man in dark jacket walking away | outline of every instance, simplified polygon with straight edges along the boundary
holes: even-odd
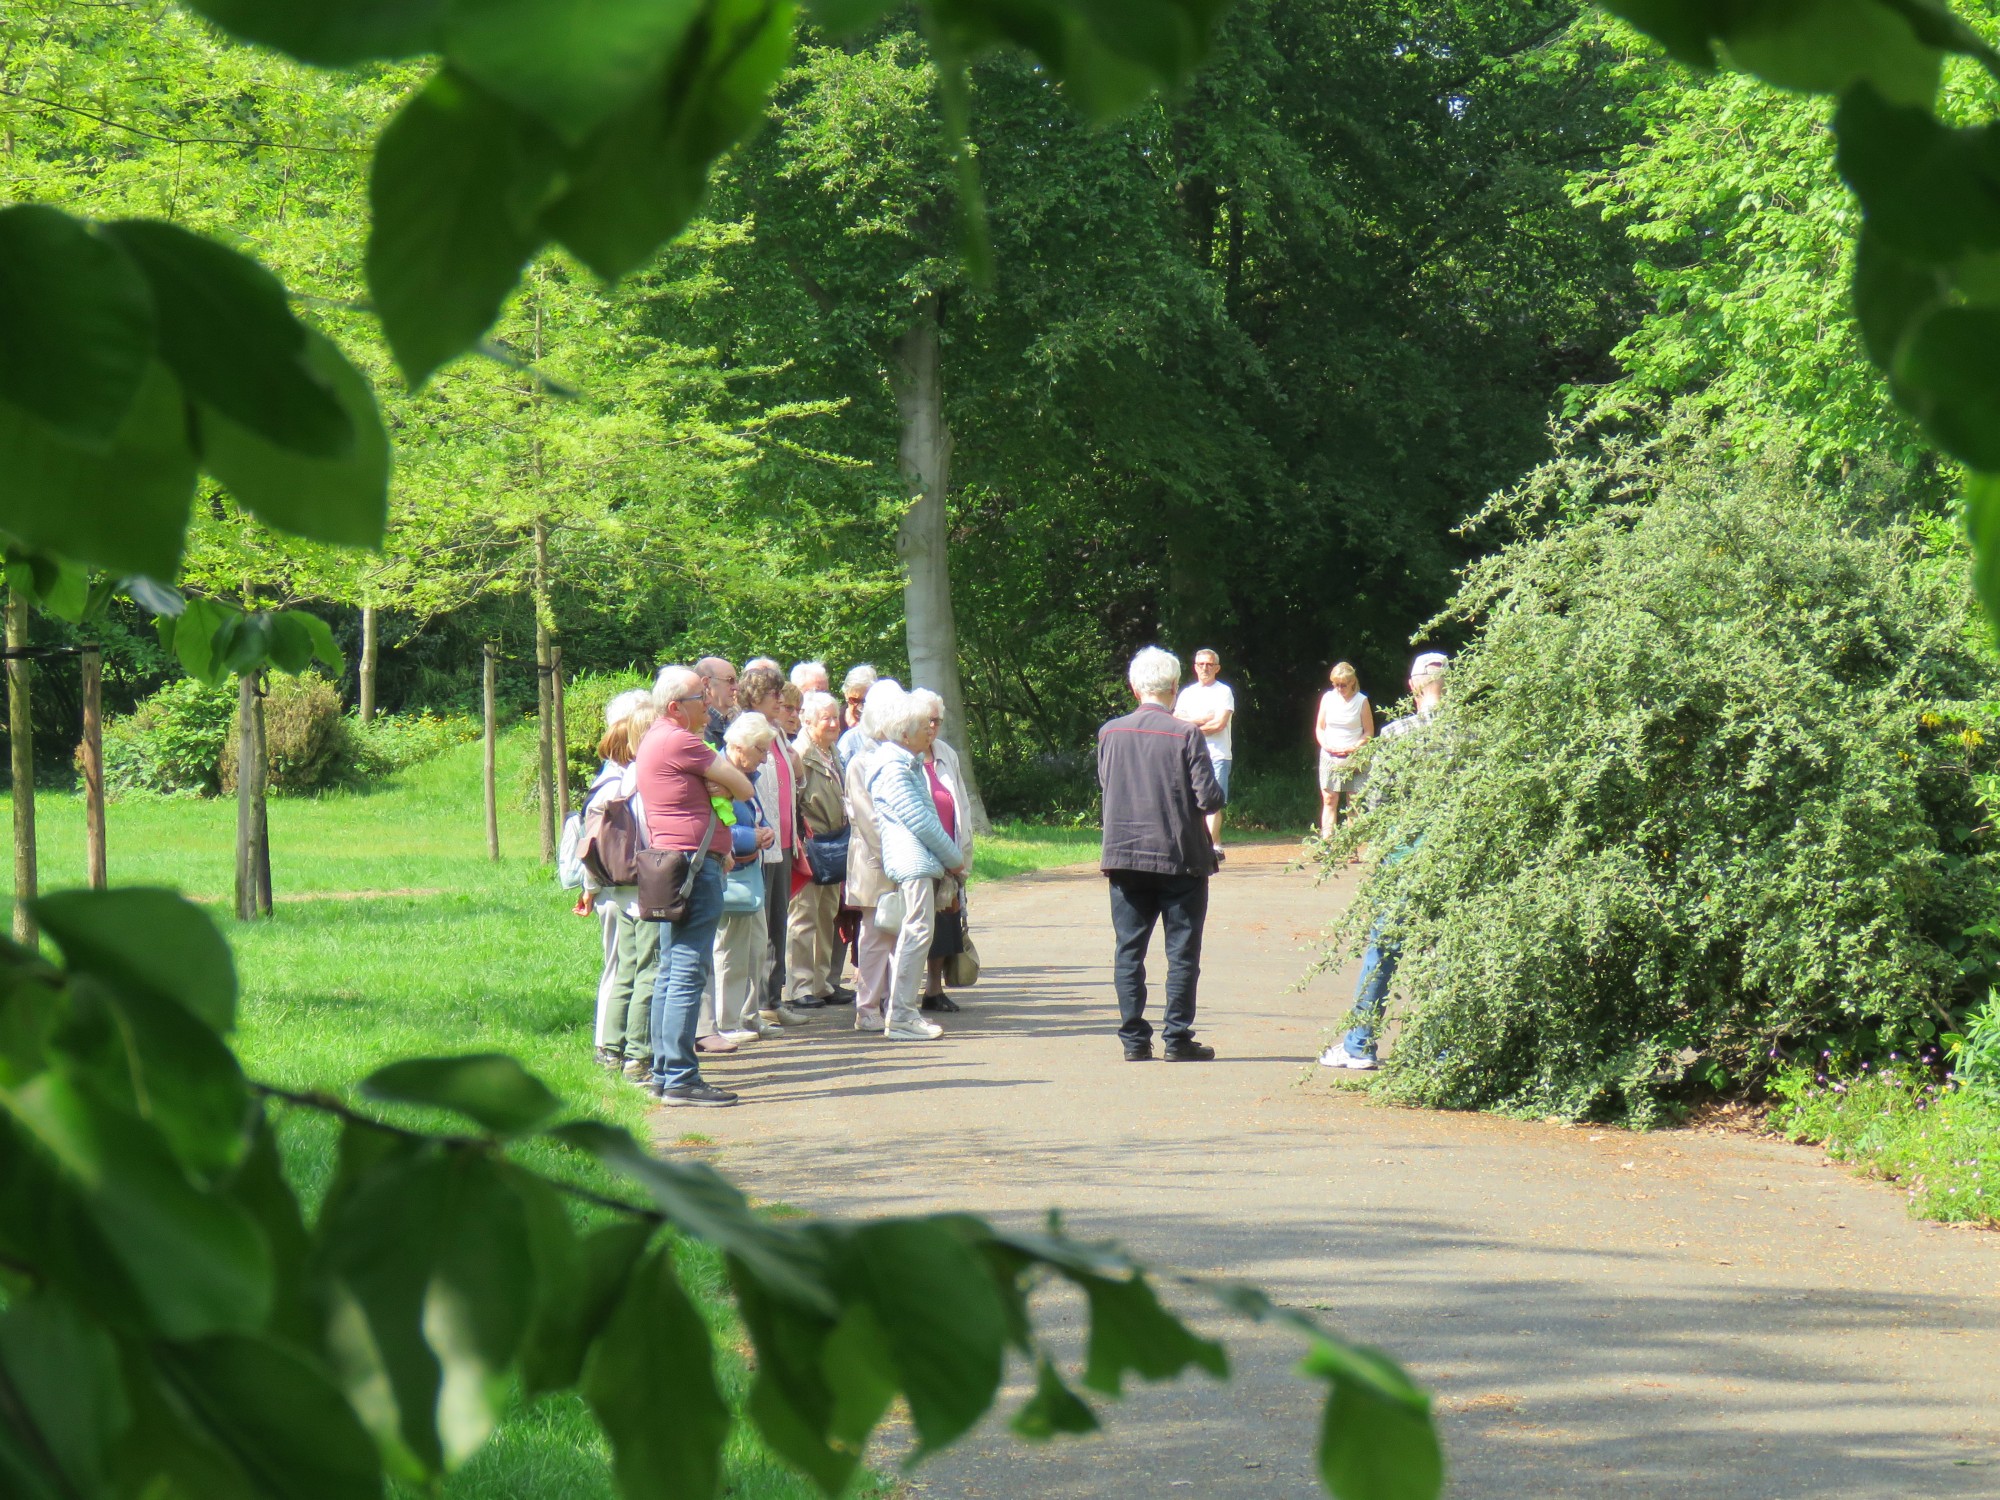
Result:
[[[1181,664],[1170,652],[1147,646],[1134,657],[1127,675],[1138,709],[1101,727],[1098,738],[1098,773],[1103,795],[1101,868],[1108,879],[1116,946],[1114,980],[1123,1020],[1119,1032],[1127,1061],[1151,1060],[1153,1027],[1146,1017],[1145,958],[1156,923],[1164,928],[1167,964],[1164,1054],[1167,1061],[1208,1061],[1215,1050],[1193,1039],[1197,984],[1210,878],[1217,867],[1204,816],[1223,808],[1224,798],[1199,725],[1173,717]]]

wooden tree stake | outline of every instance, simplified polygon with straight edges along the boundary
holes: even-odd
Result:
[[[254,853],[256,830],[254,799],[256,749],[256,694],[254,676],[246,674],[239,677],[239,697],[237,721],[237,827],[235,857],[235,914],[239,920],[248,921],[256,916],[256,869]]]
[[[486,835],[489,858],[498,862],[500,854],[496,790],[496,703],[497,667],[495,646],[489,642],[484,645],[483,686],[483,782]]]
[[[362,643],[359,668],[358,711],[359,722],[365,725],[371,722],[375,712],[376,694],[376,678],[379,655],[379,625],[376,607],[363,606],[361,613]]]
[[[548,625],[547,574],[547,528],[538,518],[534,527],[533,601],[535,612],[535,656],[537,679],[537,714],[538,736],[537,794],[542,860],[546,865],[554,862],[557,851],[557,825],[555,813],[554,756],[554,705],[552,640]]]
[[[10,656],[6,662],[9,737],[11,753],[15,902],[12,929],[15,941],[32,949],[38,942],[38,928],[26,905],[37,896],[37,868],[33,736],[30,661]],[[30,603],[19,591],[9,589],[5,615],[5,642],[10,651],[27,647]]]
[[[85,647],[81,657],[82,685],[82,756],[86,810],[86,876],[89,887],[101,890],[108,885],[106,831],[106,815],[102,739],[102,652],[96,647]]]
[[[552,679],[554,719],[555,763],[561,821],[566,823],[572,810],[572,799],[566,726],[566,716],[561,647],[556,645],[552,650]]]
[[[273,889],[268,814],[269,757],[266,733],[264,680],[260,673],[252,697],[254,730],[253,761],[253,800],[252,804],[253,836],[251,870],[254,882],[254,898],[258,914],[269,918],[273,911]]]

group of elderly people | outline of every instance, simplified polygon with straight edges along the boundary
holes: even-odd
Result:
[[[732,1106],[738,1096],[702,1078],[701,1056],[727,1053],[852,1008],[853,1027],[896,1041],[935,1041],[944,1029],[922,1013],[958,1009],[945,992],[946,962],[967,952],[964,891],[972,844],[970,811],[956,755],[940,735],[943,701],[926,689],[907,690],[864,664],[848,672],[837,699],[824,663],[802,661],[785,674],[767,657],[742,666],[713,657],[661,669],[652,687],[620,694],[607,706],[601,770],[585,796],[584,827],[616,800],[628,801],[652,848],[686,851],[693,879],[679,921],[644,921],[632,886],[605,886],[591,893],[604,932],[604,964],[598,991],[596,1042],[598,1059],[672,1106]],[[851,951],[855,986],[840,983]]]

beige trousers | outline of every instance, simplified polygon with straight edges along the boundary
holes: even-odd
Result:
[[[717,928],[713,951],[715,963],[714,1011],[716,1031],[754,1030],[762,1001],[761,986],[767,938],[765,913],[761,911],[725,913]]]
[[[921,1026],[920,1004],[926,977],[926,967],[935,927],[936,880],[929,877],[902,881],[900,888],[906,912],[895,940],[887,1022],[888,1030]]]
[[[836,928],[841,890],[840,886],[807,884],[790,903],[788,936],[790,995],[794,998],[812,996],[824,999],[832,993],[835,968],[840,951]]]
[[[886,933],[875,924],[872,910],[864,910],[860,922],[857,945],[856,988],[855,1008],[858,1022],[860,1017],[879,1018],[883,1015],[890,984],[895,938],[893,934]]]

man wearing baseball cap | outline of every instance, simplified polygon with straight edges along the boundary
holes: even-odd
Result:
[[[1364,1071],[1377,1068],[1376,1031],[1397,966],[1400,948],[1395,940],[1383,937],[1387,913],[1375,922],[1363,953],[1348,1030],[1343,1040],[1327,1047],[1318,1060],[1324,1066]],[[1429,651],[1419,654],[1412,663],[1408,683],[1415,710],[1391,722],[1380,733],[1381,740],[1393,740],[1427,727],[1435,716],[1444,696],[1448,659],[1442,652]],[[1373,777],[1368,800],[1376,804],[1391,791],[1387,782]],[[1391,864],[1408,855],[1408,847],[1392,851],[1385,860]]]

